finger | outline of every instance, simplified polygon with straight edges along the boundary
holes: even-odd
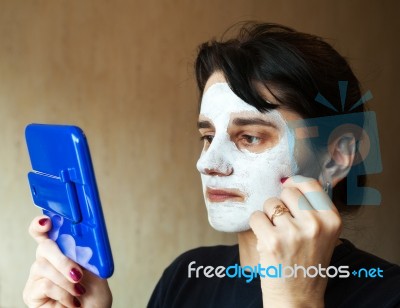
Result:
[[[44,240],[48,239],[48,237],[47,233],[51,228],[52,227],[51,220],[48,216],[42,215],[34,218],[31,223],[29,227],[29,233],[34,239],[38,244]]]
[[[302,211],[301,215],[312,214],[313,217],[322,222],[326,230],[340,233],[342,221],[338,211],[327,194],[323,191],[322,187],[318,181],[314,179],[301,176],[293,176],[284,182],[283,187],[286,188],[297,188],[303,196],[299,200],[299,204],[304,206],[308,203],[315,211]]]
[[[51,265],[63,275],[69,282],[75,283],[81,280],[83,275],[82,270],[79,265],[70,259],[65,256],[54,241],[48,239],[42,241],[39,245],[36,252],[36,258],[38,259],[43,258],[49,261]]]
[[[50,303],[50,301],[48,302],[44,305],[40,306],[40,308],[69,308],[58,302],[51,301]]]
[[[250,217],[249,224],[254,233],[259,240],[265,238],[263,237],[267,236],[273,232],[275,232],[275,229],[271,222],[264,212],[259,211],[255,211]]]
[[[81,301],[83,307],[92,307],[93,305],[94,294],[100,294],[104,296],[102,302],[104,305],[104,307],[111,307],[112,303],[112,295],[108,283],[107,279],[103,279],[99,277],[87,270],[84,270],[84,276],[81,282],[84,283],[87,291],[83,297],[79,298]]]
[[[291,213],[293,217],[298,218],[310,213],[310,211],[315,211],[314,209],[308,201],[308,199],[302,194],[298,188],[294,187],[284,187],[280,195],[280,198],[285,205],[289,208]]]
[[[304,196],[308,201],[308,203],[316,210],[320,212],[321,211],[331,210],[337,213],[337,209],[336,209],[328,195],[324,192],[322,187],[320,183],[315,179],[302,176],[296,175],[287,179],[283,184],[284,188],[290,187],[294,187],[298,189]]]
[[[31,268],[30,275],[30,279],[36,281],[41,279],[46,278],[51,281],[55,284],[64,289],[72,295],[77,296],[83,295],[86,291],[83,285],[79,283],[72,283],[67,279],[66,279],[64,275],[52,266],[48,260],[43,258],[38,258],[33,264]]]
[[[41,279],[36,281],[30,281],[26,286],[29,290],[29,295],[26,299],[26,303],[30,306],[41,307],[46,307],[47,304],[49,308],[50,307],[55,307],[57,302],[62,305],[68,307],[80,307],[80,301],[76,297],[72,295],[64,289],[55,284],[51,281],[46,278]],[[51,300],[55,301],[56,303],[51,303]]]
[[[264,211],[271,222],[274,226],[278,226],[286,224],[293,218],[288,207],[286,207],[285,203],[281,200],[275,197],[271,198],[270,198],[265,201],[263,207]],[[287,212],[280,212],[279,207],[287,210]]]
[[[58,302],[54,302],[52,299],[51,301],[49,301],[44,305],[40,306],[40,308],[70,308],[68,307],[67,307]]]

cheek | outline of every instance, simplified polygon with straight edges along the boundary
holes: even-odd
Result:
[[[241,162],[240,167],[238,170],[238,176],[242,177],[243,179],[247,179],[247,183],[255,185],[266,181],[270,184],[272,180],[273,181],[283,173],[284,173],[285,165],[278,155],[265,155],[265,154],[261,156],[256,158],[244,159]]]
[[[288,149],[283,143],[278,146],[261,154],[243,153],[241,158],[235,161],[236,173],[236,177],[241,183],[242,187],[250,197],[249,202],[258,204],[260,202],[264,202],[267,197],[277,197],[281,190],[281,183],[279,179],[293,175],[293,169]]]
[[[242,155],[235,160],[234,166],[238,172],[242,173],[246,173],[255,177],[260,176],[264,174],[273,174],[277,173],[286,172],[287,168],[291,165],[291,157],[287,148],[283,144],[279,144],[279,145],[272,149],[260,154],[256,154],[248,152],[242,153]]]

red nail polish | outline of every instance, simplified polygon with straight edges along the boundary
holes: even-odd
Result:
[[[47,218],[43,218],[39,220],[38,222],[41,226],[45,226],[48,222],[50,220]]]
[[[75,297],[74,296],[73,303],[75,307],[81,307],[81,304],[79,300]]]
[[[82,277],[82,275],[77,269],[73,268],[72,270],[71,268],[70,274],[71,278],[75,281],[79,281]]]
[[[84,295],[82,294],[86,293],[86,289],[80,284],[78,283],[74,285],[74,288],[76,292],[80,295]]]
[[[285,181],[289,178],[287,177],[282,177],[284,178],[280,178],[282,179],[280,180],[282,184],[286,182]]]

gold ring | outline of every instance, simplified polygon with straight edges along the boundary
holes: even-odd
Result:
[[[285,212],[289,212],[289,209],[285,206],[281,204],[279,204],[274,207],[274,211],[270,219],[273,224],[273,220],[275,217],[283,215]]]

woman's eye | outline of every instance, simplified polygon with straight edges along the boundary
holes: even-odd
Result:
[[[242,135],[242,140],[243,138],[245,142],[252,145],[259,144],[261,140],[261,138],[255,136],[247,135]]]
[[[213,135],[203,135],[205,136],[201,136],[200,139],[202,141],[206,144],[206,143],[210,144],[212,141],[214,137]]]

